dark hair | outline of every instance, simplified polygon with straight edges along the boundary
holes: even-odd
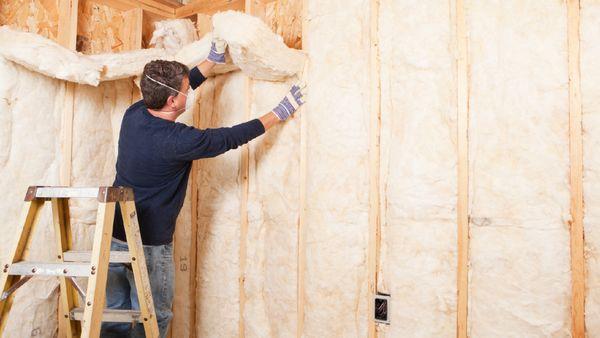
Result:
[[[165,105],[169,96],[176,96],[178,93],[147,78],[146,75],[157,81],[175,89],[181,90],[183,79],[189,75],[189,68],[185,65],[176,61],[154,60],[145,65],[140,84],[142,95],[147,108],[152,109],[160,109]]]

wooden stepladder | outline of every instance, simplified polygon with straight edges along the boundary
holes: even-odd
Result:
[[[32,186],[28,188],[25,199],[25,205],[19,222],[19,226],[10,255],[0,265],[0,336],[2,336],[15,291],[19,287],[35,276],[58,276],[60,283],[59,316],[59,337],[99,337],[102,322],[143,322],[146,337],[158,337],[159,333],[148,276],[132,189],[121,187],[76,188]],[[134,277],[140,307],[140,311],[105,309],[105,293],[109,262],[130,264]],[[71,251],[72,238],[69,213],[68,200],[73,198],[95,198],[99,201],[92,251]],[[33,262],[24,260],[30,236],[38,213],[46,201],[51,201],[54,230],[56,235],[56,262]],[[120,205],[129,251],[110,251],[114,215],[116,203]],[[76,282],[76,277],[88,277],[87,290],[85,294]],[[77,292],[83,300],[82,306],[78,306]]]

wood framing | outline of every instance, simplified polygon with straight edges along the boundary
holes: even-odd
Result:
[[[380,234],[381,230],[380,213],[380,144],[381,122],[381,109],[380,60],[378,31],[379,21],[379,0],[370,0],[370,58],[369,62],[370,66],[370,107],[369,146],[369,231],[368,254],[368,300],[367,298],[368,309],[367,313],[368,319],[368,337],[373,338],[377,336],[376,330],[376,326],[373,315],[374,311],[374,298],[377,292],[377,275],[379,262],[380,248]]]
[[[248,227],[248,216],[249,168],[249,147],[247,144],[242,147],[240,169],[241,194],[240,223],[241,221],[240,232],[239,265],[238,283],[239,289],[239,311],[238,334],[240,338],[245,336],[245,324],[244,317],[246,297],[245,288],[245,280],[247,253]],[[250,77],[246,77],[245,82],[245,119],[249,120],[252,115],[253,87],[253,81]],[[253,0],[246,0],[244,6],[246,14],[254,15],[255,9],[253,5]]]
[[[239,273],[238,277],[239,287],[239,337],[245,337],[245,328],[244,317],[246,297],[245,294],[245,280],[247,253],[248,213],[248,197],[249,183],[248,179],[249,173],[249,150],[247,144],[243,146],[241,153],[240,175],[241,189],[241,199],[240,222],[241,220],[240,233],[239,264]],[[253,92],[252,87],[252,79],[248,77],[245,80],[246,120],[249,120],[251,115],[251,105]]]
[[[583,156],[581,88],[580,73],[580,0],[568,0],[567,4],[568,26],[568,60],[569,82],[569,127],[570,161],[571,211],[570,234],[572,284],[572,302],[571,309],[572,337],[585,337],[585,269],[584,246],[583,212]]]
[[[196,306],[197,288],[196,277],[198,272],[197,269],[197,263],[198,211],[198,161],[193,161],[192,165],[191,184],[192,193],[191,194],[191,226],[192,238],[190,246],[190,271],[191,271],[189,279],[190,288],[193,292],[189,306],[190,311],[188,318],[190,338],[196,338]],[[199,106],[196,104],[193,111],[193,123],[195,127],[200,128],[200,115]]]
[[[199,39],[200,39],[206,34],[212,31],[212,25],[211,16],[202,13],[198,13],[200,14],[197,14],[196,27],[198,34]]]
[[[249,4],[252,0],[197,0],[186,5],[182,7],[177,8],[175,12],[175,18],[183,18],[194,15],[200,13],[211,15],[217,12],[222,11],[230,10],[245,11],[246,13],[250,13],[250,11],[245,9],[247,4]]]
[[[123,11],[139,8],[146,12],[162,16],[166,18],[174,18],[176,9],[181,6],[169,5],[162,2],[164,1],[146,0],[85,0],[90,1],[100,4],[106,5],[112,8],[117,9]]]
[[[70,215],[68,211],[68,200],[56,198],[51,199],[54,232],[56,240],[56,254],[59,261],[64,262],[65,260],[64,253],[71,249],[72,243],[70,221]],[[68,284],[65,276],[59,277],[60,286],[59,307],[59,337],[70,337],[79,336],[80,332],[80,323],[75,321],[71,321],[68,315],[70,310],[74,308],[77,302],[77,296],[74,291],[72,286]]]
[[[65,91],[63,104],[59,106],[61,117],[60,152],[60,174],[59,181],[61,185],[69,186],[71,182],[72,150],[73,123],[75,84],[70,82],[65,82]],[[78,13],[78,0],[59,0],[58,35],[57,39],[59,44],[72,50],[76,48]]]
[[[299,210],[297,232],[297,298],[297,327],[296,338],[303,338],[304,330],[305,300],[306,292],[305,282],[306,260],[306,226],[307,192],[306,193],[308,162],[307,164],[308,142],[308,119],[310,115],[306,111],[310,104],[308,101],[303,107],[300,116],[300,175],[299,179],[300,183],[299,192]],[[307,33],[308,29],[308,0],[302,0],[302,48],[308,53]],[[308,82],[308,76],[310,69],[310,58],[307,58],[303,76],[304,80]]]
[[[73,128],[74,106],[74,100],[76,84],[71,82],[65,82],[64,86],[65,88],[62,106],[58,104],[57,109],[60,109],[61,118],[60,141],[60,174],[59,181],[62,186],[70,186],[71,182],[72,151],[73,143]]]
[[[468,153],[469,83],[468,47],[466,17],[464,0],[456,0],[456,44],[458,55],[456,62],[457,112],[458,125],[457,138],[458,155],[457,162],[458,171],[457,220],[458,227],[457,278],[457,338],[467,338],[468,292],[468,266],[469,244],[469,221],[468,210],[469,200],[468,191],[469,187],[468,176],[469,165]]]
[[[123,40],[123,50],[127,51],[141,49],[142,47],[142,39],[143,17],[143,10],[140,8],[134,8],[123,13],[124,24],[125,24]]]
[[[78,4],[78,0],[59,0],[58,32],[57,41],[60,45],[70,49],[75,50],[76,44],[77,26]]]

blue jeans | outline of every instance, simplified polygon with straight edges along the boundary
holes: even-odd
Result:
[[[172,317],[172,309],[174,281],[173,246],[169,244],[156,246],[143,246],[154,305],[160,333],[160,337],[166,337],[169,323]],[[126,309],[139,310],[139,306],[134,278],[130,265],[119,263],[110,263],[107,279],[106,296],[106,307],[113,309]],[[101,337],[145,337],[143,323],[115,323],[103,322],[101,330]],[[118,242],[113,239],[111,243],[111,251],[128,251],[127,244]]]

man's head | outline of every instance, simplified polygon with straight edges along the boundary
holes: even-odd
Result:
[[[148,109],[167,112],[174,112],[178,115],[184,112],[186,102],[186,94],[190,88],[188,75],[189,71],[188,67],[176,61],[154,60],[145,65],[140,84],[143,99]]]

